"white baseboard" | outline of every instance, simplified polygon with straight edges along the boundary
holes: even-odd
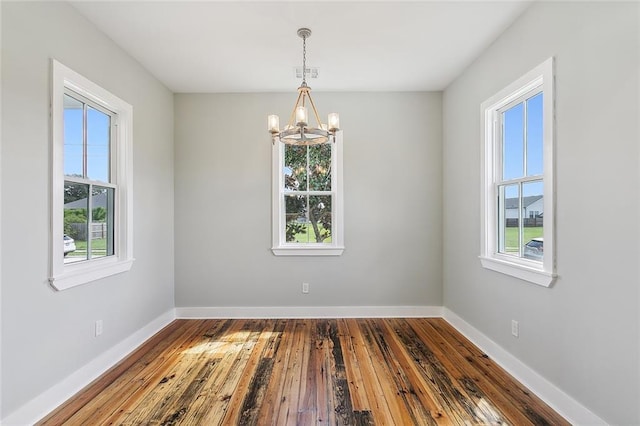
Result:
[[[274,318],[366,318],[403,317],[442,317],[442,306],[335,306],[313,307],[298,307],[288,306],[286,307],[176,307],[176,318],[240,318],[251,319]]]
[[[51,388],[25,404],[0,421],[3,426],[21,426],[33,424],[44,417],[125,357],[175,319],[175,309],[171,309],[155,319],[145,326],[94,359]]]
[[[606,425],[607,423],[578,402],[514,356],[453,312],[447,308],[443,308],[443,318],[485,353],[498,364],[551,407],[571,423],[577,425]]]

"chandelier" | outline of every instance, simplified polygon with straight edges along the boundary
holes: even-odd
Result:
[[[335,141],[335,134],[339,129],[339,117],[338,113],[330,113],[328,116],[328,125],[321,123],[317,110],[311,96],[311,89],[306,82],[306,40],[311,34],[311,30],[307,28],[299,28],[296,33],[303,39],[302,83],[298,89],[298,96],[288,123],[284,130],[280,130],[279,119],[278,115],[268,115],[268,129],[272,136],[273,144],[277,140],[290,145],[300,145],[307,146],[325,143],[331,140]],[[311,108],[312,114],[316,122],[316,127],[309,126],[309,112],[307,108],[307,103]]]

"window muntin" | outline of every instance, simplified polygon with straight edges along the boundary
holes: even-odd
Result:
[[[480,258],[483,267],[544,286],[550,286],[555,279],[554,178],[554,91],[553,58],[550,58],[484,102],[481,107],[483,128],[484,156],[482,167],[481,251]]]
[[[56,290],[62,290],[129,270],[133,262],[132,156],[133,110],[129,104],[57,61],[52,60],[52,81],[51,108],[52,122],[50,268],[49,282]],[[65,234],[78,233],[77,242]]]
[[[272,250],[275,255],[341,255],[343,250],[342,172],[342,132],[337,132],[335,142],[309,146],[300,146],[281,144],[273,144],[273,245]]]

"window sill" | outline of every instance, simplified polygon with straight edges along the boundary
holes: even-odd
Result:
[[[131,269],[134,258],[122,260],[114,259],[106,259],[103,261],[95,261],[79,264],[66,266],[64,273],[49,278],[50,285],[58,291],[67,289],[84,284],[113,275],[125,272]]]
[[[536,267],[491,257],[480,256],[481,263],[484,268],[512,276],[531,283],[546,287],[550,287],[557,276],[556,274]]]
[[[326,247],[317,247],[295,246],[282,246],[278,247],[273,247],[272,251],[275,256],[341,256],[344,250],[344,247],[338,247],[334,246]]]

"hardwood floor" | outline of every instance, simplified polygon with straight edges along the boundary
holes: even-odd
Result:
[[[37,424],[42,425],[264,425],[435,425],[461,424],[564,425],[566,421],[493,362],[442,319],[301,319],[297,320],[176,320],[120,363]]]

